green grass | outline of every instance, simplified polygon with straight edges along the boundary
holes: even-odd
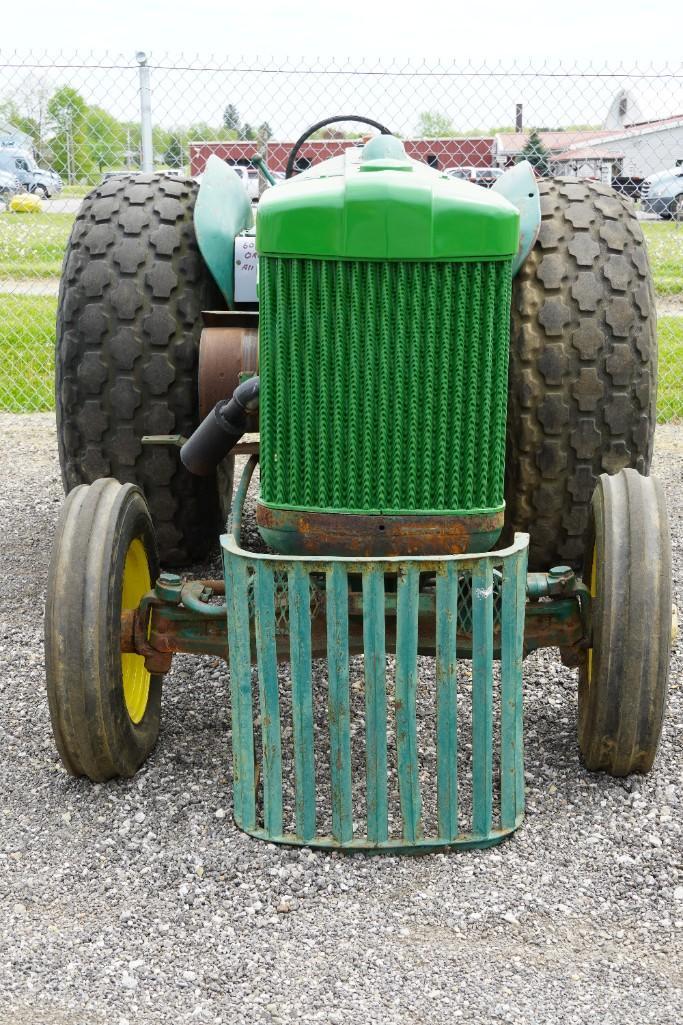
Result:
[[[54,409],[54,361],[56,298],[0,294],[0,410],[18,413]]]
[[[660,316],[658,322],[659,362],[658,385],[658,422],[666,422],[672,420],[683,420],[683,317]]]
[[[4,294],[0,291],[0,410],[19,412],[54,408],[53,391],[53,357],[56,298]],[[59,278],[63,254],[74,217],[70,214],[4,214],[0,215],[0,289],[2,280]],[[659,316],[659,345],[660,351],[658,420],[683,419],[683,317]],[[665,222],[643,222],[657,294],[662,297],[683,295],[683,227]]]
[[[56,298],[0,294],[0,411],[23,412],[54,409],[53,387]],[[660,422],[683,419],[683,317],[664,317],[659,317],[659,346],[660,354],[659,373],[658,418]]]
[[[4,212],[0,214],[0,277],[12,280],[59,277],[64,253],[74,218],[72,213],[43,213],[23,214]]]
[[[0,277],[12,279],[59,277],[62,259],[74,217],[71,213],[12,214],[3,212],[0,216]],[[667,297],[683,294],[683,226],[668,222],[641,222],[647,242],[657,295]],[[66,186],[62,196],[82,196],[89,190],[87,185]]]
[[[647,245],[657,295],[662,297],[683,294],[683,225],[670,222],[656,222],[641,222]]]
[[[55,198],[59,199],[60,197],[83,198],[95,187],[91,184],[75,184],[64,186],[61,192]]]

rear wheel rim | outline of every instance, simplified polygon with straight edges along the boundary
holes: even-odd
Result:
[[[124,702],[130,719],[134,724],[138,724],[144,716],[148,704],[151,675],[145,666],[144,656],[132,653],[121,654],[121,666]],[[121,611],[137,609],[141,599],[150,589],[151,581],[148,559],[142,541],[138,538],[133,538],[126,553],[122,584]]]

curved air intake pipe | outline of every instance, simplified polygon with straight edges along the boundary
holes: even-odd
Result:
[[[247,430],[248,417],[258,409],[259,401],[260,380],[258,376],[254,376],[238,385],[230,399],[219,401],[180,449],[181,461],[190,472],[199,476],[207,476],[215,472],[218,465],[230,452]]]

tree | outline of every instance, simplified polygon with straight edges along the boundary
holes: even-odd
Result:
[[[239,132],[241,125],[240,117],[237,108],[232,104],[228,104],[225,109],[223,115],[223,124],[225,128],[231,131]]]
[[[177,135],[171,135],[168,147],[164,155],[164,160],[167,165],[172,168],[177,169],[182,167],[184,160],[184,152],[181,140]]]
[[[223,129],[217,130],[205,122],[198,122],[190,124],[184,131],[176,129],[175,132],[181,140],[185,136],[188,141],[202,141],[219,139],[223,137],[224,133]]]
[[[550,175],[550,153],[544,144],[537,130],[532,129],[522,150],[519,155],[518,162],[525,160],[529,162],[539,176],[546,177]]]
[[[338,123],[321,128],[315,132],[310,138],[314,140],[334,140],[357,139],[365,138],[371,135],[373,131],[369,126],[364,130],[358,130],[358,127],[351,128],[343,127],[343,123]],[[348,123],[353,125],[353,122]]]
[[[451,137],[457,134],[450,118],[446,115],[436,112],[422,112],[418,117],[417,134],[421,137],[432,138]]]
[[[47,148],[47,137],[49,133],[48,103],[52,90],[48,77],[29,72],[12,89],[11,98],[0,104],[0,117],[8,121],[18,129],[31,137],[35,154],[39,160],[45,159],[44,154]]]
[[[164,161],[164,156],[170,146],[172,137],[175,135],[180,138],[179,132],[175,129],[168,131],[158,125],[154,125],[152,130],[153,150],[154,154],[158,154],[160,159]]]
[[[0,103],[0,120],[4,121],[19,131],[30,137],[35,147],[39,149],[40,139],[40,128],[37,122],[29,116],[23,113],[13,99],[9,99]]]
[[[126,143],[126,135],[124,127],[119,121],[101,107],[95,106],[87,106],[84,117],[85,139],[84,146],[89,144],[91,161],[96,165],[100,173],[106,168],[117,168],[123,165]]]
[[[256,137],[256,132],[252,125],[246,122],[241,126],[239,134],[240,139],[245,140],[254,140]]]
[[[82,96],[73,88],[66,86],[57,90],[48,103],[48,113],[55,133],[51,141],[54,169],[66,176],[69,183],[73,184],[77,178],[87,175],[93,167],[92,141],[88,139],[87,124],[88,107]]]
[[[256,136],[259,142],[264,143],[268,142],[268,140],[272,138],[273,132],[268,122],[264,121],[257,129]]]

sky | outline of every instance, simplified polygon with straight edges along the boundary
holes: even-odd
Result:
[[[0,48],[58,48],[167,51],[223,55],[231,53],[301,56],[336,54],[361,55],[384,58],[393,56],[560,57],[617,61],[636,59],[680,62],[683,33],[683,4],[678,0],[620,0],[614,3],[586,0],[522,5],[505,0],[475,0],[440,2],[429,0],[295,0],[280,4],[267,0],[70,0],[65,4],[44,0],[32,0],[30,18],[2,18]]]

